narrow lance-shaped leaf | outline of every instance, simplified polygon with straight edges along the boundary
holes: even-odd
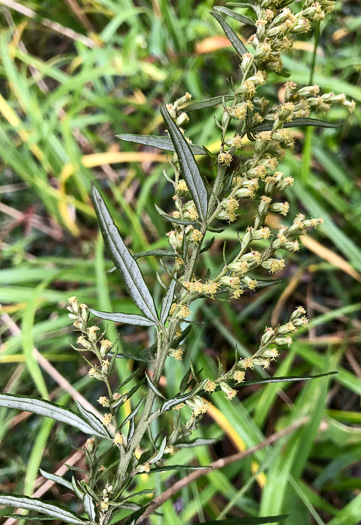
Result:
[[[155,456],[149,460],[149,464],[155,463],[160,460],[163,456],[167,441],[167,439],[165,436],[164,438],[159,449],[159,450]]]
[[[134,302],[147,318],[151,319],[157,323],[157,315],[153,299],[144,281],[143,277],[139,268],[121,237],[117,228],[100,194],[93,184],[92,191],[92,196],[95,209],[103,236],[112,258],[117,268],[121,273],[130,294]]]
[[[55,474],[52,474],[45,471],[40,468],[39,470],[42,476],[49,480],[64,486],[69,489],[73,491],[73,487],[71,483],[70,482]]]
[[[195,205],[202,221],[205,222],[207,214],[208,198],[207,192],[189,144],[188,143],[173,120],[164,104],[161,105],[161,113],[176,151],[181,168],[182,173],[185,179],[190,192],[191,192]]]
[[[231,27],[223,19],[217,12],[211,12],[210,14],[218,21],[230,42],[238,54],[241,57],[248,52],[242,41],[238,37]]]
[[[84,525],[89,523],[89,522],[80,518],[71,512],[57,505],[46,503],[39,499],[26,497],[26,496],[12,494],[8,495],[0,495],[0,505],[9,505],[18,508],[22,508],[28,510],[33,510],[63,521],[67,523],[71,523],[77,525]]]
[[[156,204],[154,205],[159,214],[167,220],[172,223],[186,225],[191,225],[196,227],[199,226],[199,222],[193,221],[186,219],[182,219],[173,217],[167,214]]]
[[[102,319],[109,320],[113,322],[117,322],[125,324],[137,325],[142,326],[152,326],[156,325],[156,322],[143,316],[135,314],[114,313],[98,311],[94,309],[89,309],[92,314]]]
[[[192,102],[184,108],[187,113],[192,111],[206,109],[206,108],[210,108],[216,106],[220,104],[225,100],[225,101],[229,101],[234,99],[234,95],[222,95],[210,98]],[[203,154],[205,153],[203,150]]]
[[[164,297],[161,310],[160,317],[162,324],[164,324],[168,316],[173,300],[174,292],[176,284],[176,280],[172,280],[172,281],[169,286],[168,290],[165,297]]]
[[[157,388],[149,377],[147,373],[145,373],[146,381],[147,379],[148,384],[153,392],[158,396],[165,400],[166,399],[162,393]]]
[[[115,136],[122,140],[129,142],[141,144],[158,148],[158,149],[168,151],[175,151],[173,143],[169,137],[157,136],[151,136],[131,134],[120,134]],[[203,149],[199,146],[190,143],[190,147],[194,155],[204,155],[205,153]]]
[[[94,502],[92,497],[88,494],[87,493],[84,497],[83,502],[83,506],[85,511],[88,515],[91,521],[94,522],[96,521],[96,515]]]
[[[230,9],[223,7],[216,6],[214,9],[215,11],[224,13],[226,15],[238,21],[248,25],[255,26],[255,24],[254,20],[249,17],[235,12]]]
[[[94,414],[85,409],[78,401],[76,401],[76,405],[81,415],[89,424],[92,428],[98,432],[98,435],[101,434],[106,437],[110,437],[109,433],[108,432],[98,417]]]
[[[337,128],[342,127],[343,123],[333,123],[319,119],[309,118],[295,118],[290,122],[286,122],[283,126],[284,128],[301,127],[310,126],[314,127],[329,128]],[[269,131],[273,129],[273,123],[267,123],[254,127],[249,131],[253,132]]]
[[[0,406],[31,412],[45,417],[49,417],[60,422],[66,423],[74,427],[87,434],[94,435],[101,437],[109,437],[109,435],[105,428],[100,431],[92,426],[82,418],[73,412],[51,402],[27,396],[15,396],[11,394],[0,394]]]

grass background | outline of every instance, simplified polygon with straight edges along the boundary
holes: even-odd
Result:
[[[1,0],[0,65],[1,246],[0,293],[0,385],[3,392],[40,396],[71,407],[75,394],[83,395],[93,404],[102,392],[100,385],[88,378],[80,357],[68,346],[73,337],[65,310],[67,297],[76,294],[82,302],[101,310],[134,311],[118,275],[106,273],[112,262],[105,256],[89,195],[91,179],[99,181],[120,230],[134,251],[167,247],[167,226],[154,210],[154,203],[166,207],[172,194],[162,174],[166,157],[162,152],[117,141],[116,133],[163,133],[158,106],[189,91],[195,100],[230,92],[226,79],[239,78],[238,61],[209,12],[214,1],[36,0],[18,3]],[[162,506],[162,515],[151,517],[151,524],[187,524],[224,517],[289,513],[286,525],[307,524],[355,525],[360,522],[361,495],[360,334],[361,249],[360,110],[347,118],[344,110],[332,109],[330,121],[346,119],[341,129],[296,131],[296,149],[283,160],[281,169],[295,178],[294,188],[287,194],[293,215],[300,212],[325,219],[323,227],[306,239],[300,253],[291,255],[281,284],[242,297],[237,302],[196,302],[192,318],[205,321],[189,334],[185,363],[167,363],[168,384],[163,389],[171,397],[184,372],[190,352],[205,376],[214,372],[216,354],[225,363],[232,361],[235,346],[242,356],[254,352],[264,326],[284,320],[299,303],[307,307],[310,326],[272,368],[271,375],[295,375],[339,370],[338,376],[309,382],[246,387],[231,404],[217,393],[198,435],[222,438],[213,448],[182,449],[170,462],[194,461],[203,464],[254,445],[303,416],[309,416],[308,423],[278,443],[221,470],[200,479]],[[83,444],[83,436],[50,421],[0,408],[0,491],[33,494],[40,486],[38,467],[53,472]],[[312,80],[326,90],[335,90],[361,102],[360,14],[358,1],[337,2],[335,12],[322,25]],[[284,59],[294,81],[309,84],[313,51],[312,36],[297,39],[294,51]],[[193,113],[186,133],[195,142],[216,150],[218,137],[213,118],[220,110]],[[136,352],[152,343],[153,333],[128,327],[108,327],[108,338],[121,334],[119,346],[127,353]],[[221,265],[223,240],[234,243],[237,229],[247,226],[248,211],[235,226],[216,236],[216,241],[203,260],[213,272]],[[138,490],[156,485],[158,494],[179,478],[173,472],[152,477],[140,476]],[[139,261],[158,302],[162,290],[154,278],[157,260]],[[45,496],[77,511],[76,503],[67,491],[53,487]],[[273,75],[266,94],[276,101],[284,80]],[[123,379],[137,364],[118,362],[117,374]],[[212,177],[208,162],[201,160],[202,169]],[[254,379],[267,373],[255,370]]]

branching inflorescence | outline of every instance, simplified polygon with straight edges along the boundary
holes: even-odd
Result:
[[[232,86],[233,94],[191,103],[191,95],[187,93],[176,101],[160,108],[169,136],[149,137],[138,135],[119,135],[121,139],[175,152],[171,160],[173,176],[164,175],[174,188],[173,208],[168,214],[157,207],[159,213],[172,225],[168,235],[171,251],[142,254],[161,256],[167,290],[159,313],[137,263],[122,240],[98,190],[93,186],[92,196],[103,237],[116,267],[141,315],[90,311],[98,318],[151,328],[156,334],[156,343],[148,351],[145,359],[151,372],[136,386],[126,393],[125,386],[134,375],[113,389],[112,373],[117,355],[114,342],[107,340],[96,325],[89,324],[89,308],[74,297],[69,298],[69,316],[80,333],[76,347],[89,365],[89,375],[105,384],[105,394],[98,399],[105,412],[101,424],[108,430],[104,438],[113,441],[108,450],[119,449],[119,462],[104,475],[96,458],[101,434],[87,440],[86,453],[89,465],[89,479],[79,484],[74,479],[73,488],[82,502],[91,522],[107,525],[121,508],[130,508],[128,501],[134,477],[137,473],[161,470],[166,457],[182,446],[204,444],[207,440],[186,441],[209,406],[208,396],[221,389],[229,401],[236,396],[238,388],[245,384],[247,370],[258,366],[267,369],[278,356],[279,347],[288,348],[296,331],[308,323],[303,307],[298,307],[285,324],[266,328],[257,351],[251,357],[237,358],[229,371],[219,367],[217,376],[199,380],[192,366],[187,372],[174,399],[166,399],[161,390],[160,381],[167,358],[181,360],[184,352],[183,342],[189,330],[184,328],[184,321],[190,322],[190,303],[201,297],[238,299],[244,292],[271,284],[264,278],[268,271],[272,276],[284,270],[287,253],[299,250],[299,236],[323,223],[321,218],[307,218],[301,213],[276,229],[267,221],[271,213],[288,217],[290,205],[278,196],[293,184],[293,178],[278,170],[279,163],[294,144],[294,138],[288,128],[304,126],[334,126],[311,116],[313,112],[327,113],[336,103],[352,112],[355,106],[343,94],[322,93],[317,85],[300,87],[290,80],[285,83],[282,102],[274,104],[260,95],[270,73],[285,74],[280,53],[292,49],[294,35],[310,31],[313,22],[318,22],[333,9],[334,2],[306,0],[297,13],[291,11],[288,0],[259,0],[248,7],[252,15],[246,16],[226,8],[217,8],[211,13],[220,24],[240,58],[240,84]],[[236,222],[243,210],[254,205],[254,220],[238,237],[238,251],[231,256],[225,249],[223,266],[216,275],[205,274],[201,263],[202,253],[210,248],[214,229]],[[220,131],[220,149],[216,154],[191,143],[183,131],[191,111],[223,105],[223,116],[216,124]],[[226,15],[254,27],[254,33],[248,41],[250,52],[221,15]],[[200,173],[194,155],[207,155],[217,170],[213,187]],[[150,430],[151,422],[166,412],[172,415],[169,430],[154,438]],[[128,400],[132,406],[131,414],[122,422],[118,410]],[[148,394],[135,406],[132,397],[145,383]],[[118,523],[140,523],[142,511]],[[251,143],[254,154],[239,156],[240,150]]]

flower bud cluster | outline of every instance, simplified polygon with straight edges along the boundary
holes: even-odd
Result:
[[[263,70],[267,69],[280,73],[283,69],[283,65],[281,57],[281,52],[293,48],[293,41],[292,36],[301,33],[308,32],[311,28],[311,23],[322,20],[326,14],[332,11],[334,3],[328,0],[314,1],[310,0],[306,2],[301,10],[297,13],[293,13],[288,7],[284,7],[276,12],[276,8],[283,4],[272,0],[263,0],[259,2],[260,6],[259,16],[256,22],[256,32],[249,40],[255,50],[254,57],[254,63]]]
[[[296,333],[299,328],[308,325],[308,320],[305,316],[306,311],[302,306],[298,306],[291,315],[289,321],[275,328],[270,327],[266,328],[262,336],[259,348],[253,356],[239,359],[230,372],[226,373],[227,378],[235,380],[236,382],[243,381],[245,377],[245,373],[247,369],[252,369],[256,366],[261,366],[265,369],[269,368],[272,361],[276,359],[279,355],[277,347],[286,345],[289,347],[292,343],[292,335]]]
[[[74,320],[73,325],[76,330],[81,332],[81,335],[77,339],[77,344],[82,346],[80,348],[72,345],[74,349],[80,352],[88,351],[93,353],[98,357],[100,366],[91,366],[88,372],[88,375],[98,380],[103,381],[107,378],[110,372],[110,362],[106,357],[113,347],[113,344],[108,340],[103,338],[104,333],[99,336],[97,334],[101,329],[95,325],[88,326],[89,316],[89,311],[87,305],[78,303],[76,297],[71,297],[67,300],[69,301],[68,311],[72,313],[67,315]],[[110,406],[107,403],[107,398],[101,397],[98,402],[104,406]]]
[[[167,109],[169,113],[179,128],[189,122],[189,118],[186,112],[182,111],[182,107],[191,100],[192,96],[189,92],[184,95],[171,104],[167,104]]]

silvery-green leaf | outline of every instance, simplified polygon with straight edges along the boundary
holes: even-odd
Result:
[[[152,326],[156,325],[156,322],[146,317],[140,315],[134,314],[116,313],[104,312],[89,308],[90,312],[98,317],[102,319],[109,320],[113,322],[117,322],[125,324],[137,325],[142,326]]]
[[[0,505],[9,505],[18,508],[37,511],[65,522],[77,525],[84,525],[89,523],[88,521],[80,518],[75,514],[57,505],[46,503],[39,499],[14,494],[6,495],[0,494]]]
[[[47,479],[64,486],[69,489],[73,491],[73,487],[71,483],[60,476],[56,475],[57,474],[52,474],[45,471],[40,468],[39,470],[42,476]]]
[[[149,359],[146,358],[140,355],[128,354],[121,353],[117,353],[116,356],[116,358],[123,359],[129,359],[142,362],[149,363]],[[113,356],[115,354],[106,354],[109,356]]]
[[[140,252],[133,254],[133,257],[136,261],[138,258],[151,256],[168,257],[176,257],[179,255],[176,253],[171,251],[161,250],[152,250],[148,251]]]
[[[150,471],[150,473],[160,472],[176,470],[203,470],[209,468],[206,466],[196,466],[176,465],[171,465],[167,466],[164,466],[152,468]]]
[[[218,21],[230,42],[238,54],[241,58],[243,54],[248,52],[242,41],[241,41],[233,30],[223,19],[217,12],[211,12],[210,14]]]
[[[255,6],[249,3],[243,3],[227,2],[226,5],[230,7],[245,8],[249,8],[253,10],[257,13],[257,10]]]
[[[94,185],[92,187],[92,197],[95,209],[103,236],[112,258],[115,265],[122,275],[128,290],[134,302],[147,318],[152,320],[158,323],[156,310],[153,299],[146,285],[138,265],[131,255],[127,247],[122,239],[116,226],[100,194]]]
[[[203,223],[205,223],[207,214],[208,198],[207,192],[199,171],[198,166],[195,160],[190,146],[171,117],[164,103],[161,107],[161,113],[168,130],[171,139],[174,145],[175,151],[177,154],[182,173],[191,194],[200,217]]]
[[[54,516],[50,516],[34,515],[30,516],[22,514],[10,514],[2,517],[7,518],[11,518],[17,520],[25,520],[29,521],[33,520],[42,521],[47,521],[54,520]]]
[[[72,486],[74,491],[80,500],[83,500],[85,495],[85,494],[81,488],[80,488],[78,483],[76,479],[72,476]]]
[[[147,379],[148,384],[155,394],[165,400],[166,399],[164,396],[158,389],[154,384],[149,377],[147,373],[145,373],[146,381]]]
[[[88,515],[91,521],[94,522],[96,521],[96,517],[95,506],[93,500],[89,493],[84,496],[83,502],[83,506],[85,511]]]
[[[155,492],[155,490],[153,489],[145,489],[138,492],[131,494],[130,495],[125,497],[123,501],[122,501],[120,505],[123,505],[123,502],[131,498],[139,496],[145,494],[150,494]]]
[[[333,123],[319,119],[309,118],[295,118],[290,122],[286,122],[283,126],[284,128],[301,127],[307,126],[327,128],[337,128],[342,127],[343,123]],[[255,132],[268,131],[272,130],[273,126],[272,122],[269,124],[261,124],[251,129],[251,132]]]
[[[99,437],[106,437],[105,432],[99,433],[86,421],[73,412],[51,402],[27,396],[15,396],[11,394],[0,394],[0,406],[26,411],[54,419],[60,422],[66,423],[74,427],[87,434],[96,435]]]
[[[129,134],[120,134],[115,136],[122,140],[126,141],[145,145],[155,147],[161,150],[170,151],[175,151],[174,146],[170,138],[161,136],[152,136]],[[204,155],[205,153],[202,148],[194,144],[190,144],[190,147],[194,155]]]
[[[144,399],[142,399],[137,405],[133,411],[127,416],[121,424],[120,427],[121,428],[129,421],[133,419],[135,417],[141,406],[144,401]]]
[[[199,101],[195,101],[186,106],[185,110],[187,113],[191,111],[200,110],[216,106],[222,103],[224,98],[225,101],[229,101],[234,99],[234,95],[219,95],[221,96],[211,97],[213,98],[204,99]],[[205,153],[203,150],[203,154]]]
[[[195,395],[201,390],[202,390],[208,379],[205,379],[200,383],[196,385],[192,391],[186,394],[176,396],[175,398],[168,400],[164,403],[163,404],[160,410],[161,414],[162,413],[169,410],[178,404],[184,402],[188,399]]]
[[[189,442],[183,443],[177,443],[175,446],[178,448],[192,448],[198,446],[206,445],[208,446],[213,444],[217,442],[219,440],[215,439],[208,439],[198,438],[194,440]]]
[[[75,401],[76,405],[79,411],[83,418],[87,421],[97,434],[107,438],[111,438],[111,436],[98,417],[94,414],[85,409],[78,401]]]
[[[186,219],[176,218],[171,216],[167,214],[156,204],[154,204],[155,207],[160,215],[169,221],[169,222],[177,224],[186,225],[199,226],[199,222],[193,221]]]
[[[159,449],[159,450],[155,456],[149,460],[149,464],[151,464],[155,463],[160,460],[163,456],[164,452],[167,442],[167,437],[164,437],[164,438]]]
[[[160,318],[163,325],[168,317],[169,311],[173,302],[174,292],[176,284],[176,280],[172,280],[170,284],[167,292],[166,295],[163,300],[162,305],[160,316]]]
[[[231,17],[236,20],[248,25],[255,26],[255,24],[254,20],[249,17],[235,12],[230,9],[223,7],[219,7],[217,6],[213,8],[215,9],[213,10],[224,13],[226,15]]]

